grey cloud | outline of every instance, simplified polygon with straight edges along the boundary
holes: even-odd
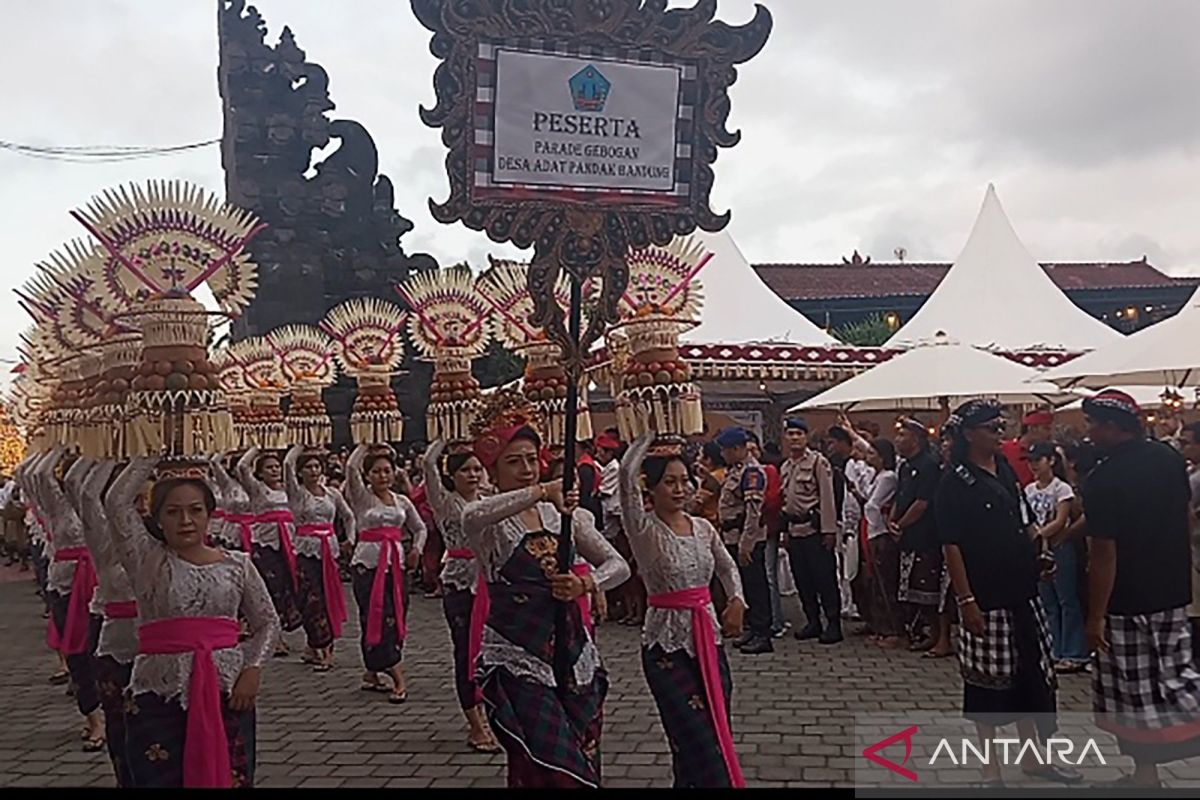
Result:
[[[774,34],[761,56],[741,68],[732,93],[732,124],[744,131],[744,144],[719,156],[713,207],[734,212],[733,232],[752,261],[834,261],[858,247],[883,260],[901,243],[915,259],[953,259],[965,240],[987,181],[995,181],[1013,222],[1035,256],[1046,259],[1138,258],[1143,251],[1165,269],[1200,271],[1200,195],[1200,102],[1200,51],[1191,41],[1200,26],[1200,3],[1178,0],[1135,3],[1124,0],[860,0],[824,3],[766,0],[776,18]],[[12,5],[0,30],[0,58],[19,79],[9,86],[0,138],[61,144],[172,144],[220,135],[214,2],[50,1]],[[311,59],[327,68],[336,116],[360,120],[371,132],[396,190],[397,208],[416,225],[403,241],[407,250],[430,252],[446,265],[464,259],[480,267],[488,254],[517,255],[462,227],[435,224],[427,209],[428,198],[446,198],[440,134],[421,125],[417,107],[433,103],[429,34],[414,21],[407,3],[390,0],[257,0],[274,38],[288,24]],[[186,177],[219,192],[224,184],[218,151],[214,149],[158,161],[98,166],[54,164],[0,154],[0,235],[7,246],[0,312],[18,313],[7,290],[25,278],[35,261],[79,230],[66,213],[109,185],[153,177]],[[736,23],[752,17],[753,0],[720,0],[720,18]],[[16,331],[0,335],[0,355],[11,353]]]

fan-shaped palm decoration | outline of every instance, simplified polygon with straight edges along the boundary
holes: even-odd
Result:
[[[262,227],[250,213],[237,209],[201,188],[181,181],[158,181],[106,191],[72,214],[97,241],[86,249],[88,261],[97,261],[97,267],[88,266],[85,298],[99,298],[114,322],[142,333],[142,356],[126,402],[126,450],[129,455],[164,455],[183,459],[226,449],[232,445],[232,423],[207,353],[208,313],[192,294],[205,283],[224,314],[236,315],[253,299],[257,271],[244,246]]]
[[[469,438],[469,428],[480,403],[480,386],[471,373],[471,361],[483,354],[492,336],[486,320],[492,308],[479,291],[470,269],[465,264],[455,267],[417,273],[397,289],[411,310],[408,319],[409,339],[423,359],[435,362],[426,425],[427,439],[463,440]]]
[[[23,431],[25,440],[30,447],[36,450],[44,449],[50,445],[44,423],[44,416],[48,403],[49,383],[36,374],[36,365],[26,362],[21,365],[21,371],[10,387],[6,403],[18,427]]]
[[[337,373],[332,340],[326,333],[315,327],[304,325],[291,325],[271,331],[266,338],[279,360],[282,373],[291,394],[286,420],[289,441],[311,447],[328,445],[332,437],[332,428],[327,409],[322,399],[322,390],[336,381]]]
[[[236,317],[253,298],[256,286],[256,268],[244,246],[263,227],[252,214],[228,204],[199,186],[177,181],[157,181],[109,190],[91,200],[86,209],[71,213],[97,240],[105,252],[102,280],[105,290],[117,304],[132,311],[138,304],[169,295],[189,295],[206,282],[221,310]]]
[[[79,270],[78,265],[63,264],[52,270],[41,265],[35,274],[17,293],[21,302],[34,319],[34,327],[23,339],[23,353],[37,364],[41,372],[55,379],[48,406],[43,421],[48,435],[54,440],[73,447],[81,446],[86,438],[85,409],[90,401],[90,387],[95,384],[101,361],[94,355],[84,355],[101,340],[99,334],[87,329],[80,329],[71,324],[73,301],[68,288]]]
[[[94,353],[99,361],[86,363],[97,368],[98,374],[83,376],[86,382],[79,404],[76,423],[70,432],[83,454],[98,458],[122,459],[126,457],[125,406],[141,355],[142,342],[140,333],[118,322],[119,310],[98,286],[103,260],[92,246],[76,240],[37,265],[37,273],[17,294],[35,319],[41,319],[50,337],[65,352]]]
[[[628,256],[629,284],[621,303],[622,321],[619,334],[627,341],[628,357],[620,369],[615,406],[619,429],[623,438],[631,440],[649,431],[667,435],[688,435],[703,432],[703,412],[699,390],[691,381],[690,368],[679,355],[679,335],[699,323],[702,295],[697,275],[713,256],[697,241],[677,237],[669,246],[632,250]]]
[[[284,449],[288,444],[286,426],[281,404],[287,386],[278,355],[264,337],[251,337],[229,346],[229,358],[240,367],[249,391],[249,415],[246,421],[247,444],[269,450]]]
[[[535,307],[527,285],[528,266],[517,262],[493,260],[492,265],[478,280],[479,293],[491,303],[494,336],[507,347],[523,353],[527,359],[522,388],[527,398],[535,404],[546,425],[547,445],[562,446],[565,441],[566,401],[568,380],[559,345],[547,340],[543,331],[529,323]],[[587,409],[586,393],[581,386],[577,433],[578,440],[590,439],[592,435],[590,415]],[[555,297],[564,314],[569,305],[569,279],[562,273],[555,286]],[[590,283],[584,287],[585,309],[589,298],[596,293]],[[585,318],[581,326],[588,326]]]
[[[319,326],[334,339],[334,354],[343,371],[356,379],[358,391],[351,417],[351,433],[356,442],[386,443],[401,440],[403,432],[403,418],[390,383],[404,356],[402,334],[407,315],[400,307],[377,298],[357,298],[343,303],[330,311]]]

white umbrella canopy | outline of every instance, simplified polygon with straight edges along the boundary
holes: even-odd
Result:
[[[1137,385],[1164,388],[1200,387],[1200,290],[1196,291],[1178,314],[1097,349],[1043,373],[1042,378],[1062,386],[1100,389],[1113,385],[1132,386]]]
[[[1115,389],[1131,396],[1142,410],[1160,410],[1166,405],[1163,395],[1170,388],[1152,384],[1119,386],[1105,386],[1104,389]],[[1060,406],[1056,411],[1070,411],[1082,409],[1083,398],[1095,394],[1095,390],[1085,389],[1075,391],[1081,398],[1064,406]],[[1200,395],[1189,395],[1189,393],[1179,393],[1185,402],[1194,402],[1200,399]]]
[[[942,333],[934,341],[922,343],[800,404],[791,410],[836,409],[847,411],[936,410],[946,401],[952,407],[971,398],[990,398],[1014,405],[1029,405],[1060,402],[1071,398],[1054,384],[1040,380],[1036,370],[975,347],[951,341]]]

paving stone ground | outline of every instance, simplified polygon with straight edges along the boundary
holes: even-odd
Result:
[[[501,787],[504,781],[504,758],[470,752],[465,746],[465,729],[454,695],[450,642],[439,602],[414,595],[405,658],[410,701],[401,707],[387,704],[384,695],[359,691],[360,665],[357,625],[352,621],[340,646],[335,670],[317,675],[293,658],[272,660],[265,671],[258,712],[257,785],[268,787]],[[833,648],[786,638],[771,656],[730,655],[735,684],[732,730],[748,784],[763,786],[822,787],[851,784],[863,760],[854,737],[854,714],[918,710],[959,713],[961,690],[954,659],[926,660],[906,652],[882,651],[856,636]],[[55,662],[42,643],[45,625],[31,580],[0,582],[0,644],[4,648],[0,676],[0,786],[112,786],[111,768],[105,755],[80,752],[78,713],[62,688],[46,682]],[[606,787],[668,787],[672,780],[669,754],[653,701],[641,673],[637,629],[608,624],[600,627],[598,639],[611,679],[602,744]],[[1060,691],[1060,710],[1085,711],[1091,702],[1087,676],[1067,676]],[[288,636],[295,652],[303,647],[300,632]]]

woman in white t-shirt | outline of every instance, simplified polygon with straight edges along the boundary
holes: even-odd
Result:
[[[870,445],[868,462],[876,471],[864,504],[866,565],[859,575],[867,575],[867,621],[878,645],[885,648],[894,649],[906,646],[903,637],[903,610],[897,598],[900,560],[899,537],[890,531],[888,523],[898,483],[895,448],[891,442],[878,437]]]
[[[1066,542],[1052,548],[1056,569],[1053,581],[1039,583],[1039,592],[1049,620],[1056,669],[1059,673],[1084,671],[1090,661],[1084,631],[1084,619],[1077,584],[1077,549],[1074,542]],[[1051,540],[1069,526],[1070,508],[1075,493],[1065,479],[1062,456],[1055,445],[1047,443],[1034,446],[1029,452],[1028,462],[1035,475],[1034,482],[1025,487],[1025,494],[1032,510],[1039,535],[1049,548]]]

